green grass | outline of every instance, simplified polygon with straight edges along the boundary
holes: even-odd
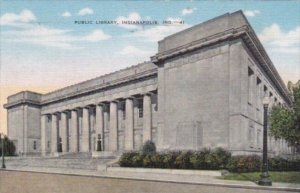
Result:
[[[300,183],[300,172],[269,172],[270,177],[273,182],[294,183]],[[232,173],[227,176],[218,177],[220,178],[218,179],[233,180],[237,180],[250,181],[257,182],[260,178],[260,172],[254,172],[250,173]]]

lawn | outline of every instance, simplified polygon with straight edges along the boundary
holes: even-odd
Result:
[[[300,172],[269,172],[270,177],[273,182],[294,183],[300,183]],[[232,173],[227,176],[218,177],[221,179],[230,180],[241,180],[257,182],[260,178],[260,172],[253,172],[251,173]]]

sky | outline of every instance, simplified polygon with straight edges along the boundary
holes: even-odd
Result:
[[[106,1],[102,0],[86,1],[73,0],[57,1],[44,0],[40,1],[28,0],[0,0],[0,44],[1,48],[0,63],[0,131],[6,133],[6,110],[2,107],[7,101],[8,96],[23,90],[29,90],[41,93],[45,93],[77,83],[149,60],[157,51],[157,42],[167,36],[187,28],[228,12],[243,11],[256,33],[285,83],[289,80],[295,82],[300,79],[300,1],[175,1],[169,0],[163,1]],[[122,24],[122,21],[158,21],[157,25],[134,25]],[[115,21],[119,24],[97,24],[96,21]],[[77,24],[90,21],[94,22],[91,24]],[[172,22],[164,26],[163,21]],[[176,21],[185,21],[180,23]]]

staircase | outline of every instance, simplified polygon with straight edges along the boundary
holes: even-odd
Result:
[[[41,157],[27,157],[21,158],[17,157],[13,159],[8,159],[6,160],[6,164],[8,168],[27,167],[33,167],[54,168],[63,168],[76,169],[93,170],[97,170],[98,165],[106,166],[109,162],[110,163],[116,159],[116,157],[110,158],[92,158],[92,154],[90,153],[71,153],[69,154],[65,154],[58,157],[51,157],[47,158]]]

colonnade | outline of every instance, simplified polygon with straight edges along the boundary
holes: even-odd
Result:
[[[109,101],[104,101],[100,103],[71,109],[66,109],[60,112],[56,112],[49,114],[41,114],[41,145],[42,155],[47,155],[47,120],[51,122],[50,126],[51,132],[51,143],[50,152],[53,154],[60,152],[89,152],[93,150],[91,147],[92,142],[91,141],[91,122],[90,117],[93,108],[95,120],[94,125],[94,132],[97,136],[97,140],[101,141],[101,150],[110,151],[118,151],[118,123],[118,111],[121,103],[125,104],[123,109],[121,109],[123,111],[125,120],[124,139],[124,150],[134,150],[134,101],[137,96],[133,96],[124,99],[120,99]],[[142,95],[143,107],[142,111],[143,115],[143,130],[142,132],[143,142],[152,139],[151,132],[152,134],[152,104],[151,97],[152,93],[147,93]],[[81,139],[80,141],[79,118],[81,115]],[[104,136],[108,133],[108,137]],[[49,119],[46,117],[52,117]]]

